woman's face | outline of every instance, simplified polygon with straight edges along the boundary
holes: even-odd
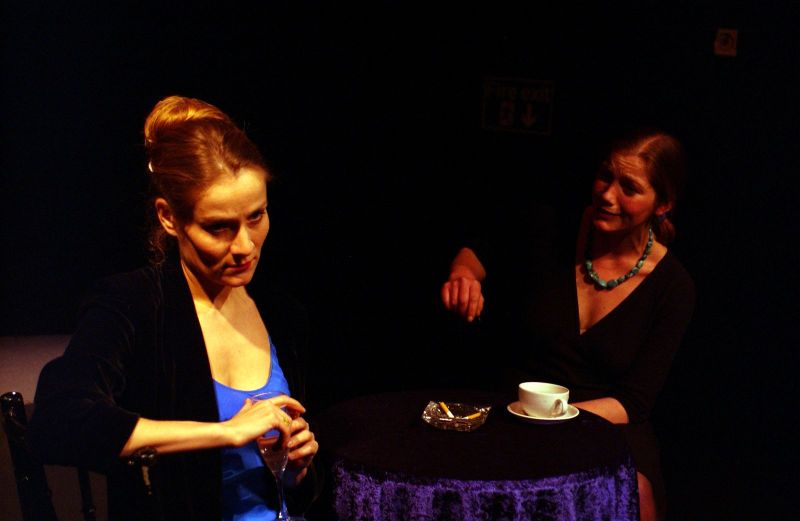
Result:
[[[634,232],[640,229],[649,222],[654,213],[668,210],[668,205],[657,205],[656,194],[648,179],[645,166],[641,159],[636,156],[616,153],[611,155],[609,161],[605,163],[594,179],[592,190],[593,224],[596,230],[609,233]]]
[[[177,239],[182,262],[207,290],[218,290],[225,286],[237,287],[248,284],[253,277],[270,224],[267,212],[267,196],[265,174],[259,170],[244,167],[237,175],[223,175],[200,194],[194,206],[192,216],[189,222],[176,223],[174,235]]]

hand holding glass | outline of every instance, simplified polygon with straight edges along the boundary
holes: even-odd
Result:
[[[288,462],[288,455],[289,451],[286,445],[287,441],[282,439],[280,431],[273,429],[258,437],[256,441],[258,446],[259,452],[265,464],[270,470],[275,480],[278,493],[278,520],[290,520],[285,507],[283,485],[283,475]],[[285,394],[277,391],[269,391],[252,396],[251,399],[255,402],[262,400],[268,400]],[[284,421],[291,424],[291,418],[286,411],[285,407],[280,408],[285,414]]]

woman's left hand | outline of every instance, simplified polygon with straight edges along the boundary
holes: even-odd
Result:
[[[288,442],[289,454],[289,458],[286,475],[289,479],[291,485],[299,483],[307,473],[307,469],[319,449],[319,445],[306,420],[303,417],[299,416],[293,419],[290,429],[292,434]]]

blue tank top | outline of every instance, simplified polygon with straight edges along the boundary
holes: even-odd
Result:
[[[267,498],[267,490],[275,490],[271,485],[268,489],[268,481],[274,479],[261,460],[255,441],[240,448],[226,447],[222,449],[222,512],[224,521],[271,521],[277,517],[276,510],[267,505],[276,506],[276,497]],[[289,394],[289,385],[277,360],[276,350],[270,338],[271,369],[266,383],[262,388],[251,390],[240,390],[223,385],[215,380],[214,384],[220,421],[228,420],[240,410],[246,398],[261,392],[274,390]]]

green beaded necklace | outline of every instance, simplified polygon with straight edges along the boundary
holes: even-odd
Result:
[[[590,232],[587,238],[587,243],[585,253],[585,260],[584,265],[587,271],[588,275],[597,286],[602,289],[612,289],[634,276],[639,272],[643,265],[645,260],[650,252],[654,242],[654,234],[651,226],[648,231],[648,239],[643,254],[632,269],[624,275],[615,279],[607,281],[603,280],[593,269],[593,265],[590,253],[592,245],[592,233]]]

